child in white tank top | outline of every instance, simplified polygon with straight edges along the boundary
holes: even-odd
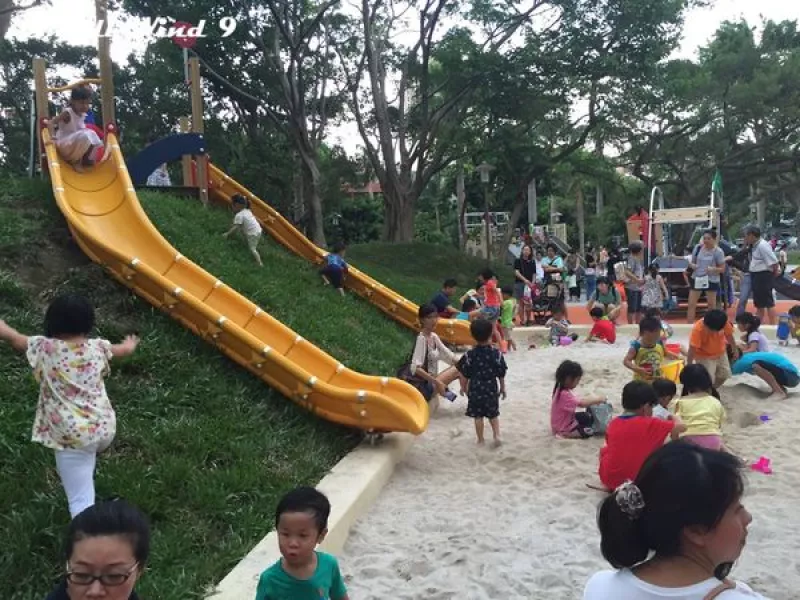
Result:
[[[90,106],[91,92],[86,86],[72,89],[69,107],[54,119],[50,119],[48,126],[51,139],[55,145],[61,159],[67,162],[77,171],[82,171],[84,167],[92,167],[95,163],[93,156],[98,149],[103,147],[103,143],[95,131],[86,127],[85,118]],[[107,159],[109,148],[107,146],[101,162]]]

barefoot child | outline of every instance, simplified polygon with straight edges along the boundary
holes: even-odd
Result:
[[[731,376],[730,364],[728,359],[726,345],[736,348],[732,327],[725,312],[718,309],[712,309],[707,312],[702,320],[696,322],[692,329],[687,360],[687,364],[697,363],[703,365],[708,371],[713,380],[714,387],[718,388]]]
[[[630,348],[623,361],[624,366],[634,372],[634,379],[639,380],[651,381],[656,378],[661,377],[661,367],[666,357],[678,361],[681,357],[667,350],[661,338],[661,324],[657,319],[650,317],[645,317],[639,324],[640,339],[631,342]]]
[[[505,378],[507,367],[501,352],[491,345],[493,324],[486,319],[479,319],[472,322],[470,326],[471,333],[476,342],[476,346],[461,357],[456,366],[461,376],[462,390],[466,392],[468,399],[466,415],[474,420],[478,444],[484,444],[484,418],[489,419],[495,447],[500,445],[499,411],[499,397],[505,398]]]
[[[247,242],[248,248],[259,266],[263,266],[262,260],[257,249],[262,233],[261,225],[253,214],[250,209],[250,201],[241,195],[237,194],[231,198],[232,208],[235,214],[233,221],[233,226],[223,236],[227,238],[238,230],[243,235]]]
[[[606,432],[606,441],[599,454],[599,477],[606,489],[613,490],[625,481],[634,479],[645,460],[656,450],[662,446],[669,435],[675,441],[686,428],[679,420],[663,420],[652,416],[653,407],[659,403],[654,387],[643,381],[631,381],[624,386],[622,393],[622,404],[625,412],[611,421]]]
[[[332,250],[326,257],[326,263],[320,273],[326,285],[330,284],[342,295],[344,295],[343,281],[348,271],[348,265],[344,259],[346,247],[343,243],[338,243],[333,246]]]
[[[662,419],[672,419],[674,414],[668,409],[677,393],[677,385],[672,381],[661,378],[657,378],[652,382],[652,386],[658,398],[658,405],[654,406],[653,411],[653,416]]]
[[[713,450],[725,450],[722,441],[722,426],[725,419],[725,411],[717,396],[712,384],[711,376],[706,368],[698,364],[694,364],[686,367],[681,373],[680,380],[683,386],[682,397],[675,402],[675,414],[686,426],[682,440]]]
[[[138,337],[128,336],[122,344],[113,344],[103,339],[89,337],[95,322],[94,309],[85,298],[75,295],[63,295],[54,299],[46,311],[44,322],[45,336],[29,336],[20,333],[0,319],[0,340],[6,341],[17,351],[24,352],[40,386],[39,398],[33,427],[32,440],[54,450],[57,470],[67,497],[72,518],[95,503],[94,473],[97,455],[110,445],[116,433],[116,416],[107,395],[104,380],[109,372],[109,362],[114,357],[123,357],[133,353],[138,343]]]
[[[508,350],[516,350],[517,348],[512,335],[514,327],[514,318],[517,308],[517,301],[513,297],[513,290],[511,286],[504,286],[502,289],[503,301],[501,313],[501,323],[503,339],[506,341]]]
[[[275,524],[281,558],[260,575],[255,600],[348,600],[348,594],[336,558],[329,554],[316,550],[317,545],[324,540],[328,532],[328,520],[331,509],[328,499],[318,490],[308,487],[299,487],[286,494],[280,501],[276,509]]]
[[[737,329],[744,334],[742,337],[742,343],[738,345],[739,350],[744,354],[752,352],[769,352],[769,343],[766,337],[760,331],[761,320],[756,316],[749,312],[745,312],[736,316]]]
[[[557,346],[562,344],[562,338],[569,338],[573,341],[577,341],[578,335],[569,333],[570,322],[566,317],[564,305],[560,304],[552,308],[551,318],[545,323],[545,327],[549,328],[549,340],[551,345]]]
[[[498,288],[498,281],[496,276],[491,269],[486,269],[479,274],[478,278],[479,282],[483,284],[482,288],[483,292],[483,302],[481,307],[470,314],[470,320],[481,319],[488,320],[493,326],[493,330],[492,341],[498,344],[502,336],[499,326],[499,321],[501,314],[503,300],[501,291]]]
[[[747,352],[732,365],[732,373],[735,375],[747,373],[757,376],[767,383],[772,391],[773,397],[784,399],[788,398],[787,388],[794,388],[800,385],[800,373],[794,363],[785,356],[774,352]]]
[[[616,328],[614,324],[604,313],[603,309],[598,306],[594,306],[589,312],[590,316],[594,323],[586,342],[601,341],[610,344],[616,343]]]
[[[555,376],[556,380],[552,395],[551,414],[551,428],[554,435],[560,438],[588,438],[594,435],[593,418],[589,412],[576,412],[576,408],[586,408],[608,402],[604,397],[596,397],[580,400],[573,391],[579,384],[583,375],[583,369],[579,363],[569,360],[564,360],[558,367]]]
[[[49,120],[48,125],[51,140],[55,145],[60,158],[68,163],[77,171],[83,171],[83,167],[90,167],[96,164],[93,157],[98,149],[102,148],[103,144],[96,132],[86,126],[85,119],[90,107],[92,92],[88,87],[76,87],[71,92],[69,107],[56,117]],[[110,146],[107,146],[101,160],[106,160],[110,151]]]

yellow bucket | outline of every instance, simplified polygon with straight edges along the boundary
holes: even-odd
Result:
[[[669,380],[677,384],[680,383],[680,375],[684,367],[684,360],[676,360],[661,365],[661,374],[662,378]]]

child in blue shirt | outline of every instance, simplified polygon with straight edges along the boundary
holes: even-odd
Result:
[[[348,270],[348,266],[344,259],[346,248],[344,244],[338,243],[333,246],[332,250],[326,257],[325,264],[320,273],[326,285],[332,285],[338,290],[340,294],[344,295],[343,280]]]
[[[349,600],[336,557],[316,550],[316,546],[323,541],[327,533],[327,524],[331,506],[326,496],[314,488],[300,487],[291,491],[282,498],[276,509],[276,526],[282,558],[262,573],[257,587],[256,600]]]

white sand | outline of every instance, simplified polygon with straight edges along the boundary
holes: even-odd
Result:
[[[570,347],[517,352],[509,355],[508,398],[501,406],[502,449],[476,447],[472,421],[464,416],[465,398],[451,405],[445,401],[426,434],[420,437],[368,515],[356,524],[341,560],[353,599],[556,599],[581,598],[584,583],[593,572],[608,567],[600,555],[595,513],[602,494],[586,488],[586,482],[596,483],[597,454],[603,440],[555,440],[549,433],[549,406],[555,368],[566,357],[582,362],[585,374],[580,394],[606,393],[620,413],[620,390],[631,377],[621,364],[628,340],[619,339],[615,347],[579,344]],[[724,436],[727,447],[749,462],[764,454],[772,458],[774,474],[769,476],[747,470],[748,490],[745,503],[755,518],[749,529],[748,545],[733,574],[773,600],[800,598],[800,478],[799,467],[800,390],[787,401],[764,400],[767,387],[751,376],[741,376],[728,381],[721,392],[730,418]],[[767,412],[773,420],[761,425],[757,416]],[[797,347],[785,351],[794,360],[800,359]],[[745,382],[757,385],[761,392],[745,386]]]

